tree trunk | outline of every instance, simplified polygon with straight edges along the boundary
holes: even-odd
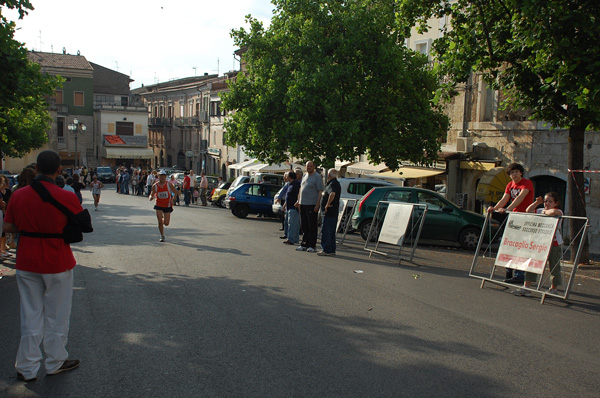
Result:
[[[573,216],[586,217],[586,211],[584,187],[584,175],[580,172],[575,173],[569,173],[567,184],[567,192],[569,205],[566,214]],[[569,130],[568,143],[568,168],[571,170],[582,170],[584,161],[584,148],[585,128],[578,126],[571,126]],[[576,237],[586,221],[575,220],[571,220],[569,227],[571,242],[573,241],[571,253],[571,261],[575,261],[575,256],[581,239],[581,235]],[[583,243],[579,263],[589,263],[589,246],[587,237]]]

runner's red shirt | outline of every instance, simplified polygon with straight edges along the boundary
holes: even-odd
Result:
[[[31,187],[27,186],[16,190],[12,195],[4,220],[8,223],[14,224],[19,230],[32,232],[60,234],[67,222],[67,217],[50,203],[43,202],[39,195]],[[72,269],[76,263],[69,244],[66,244],[62,238],[37,238],[20,236],[18,246],[16,260],[16,268],[25,271],[48,274],[59,273]],[[83,210],[76,195],[72,192],[63,189],[49,182],[42,180],[43,184],[54,198],[76,214]]]

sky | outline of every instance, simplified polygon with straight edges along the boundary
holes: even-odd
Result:
[[[81,54],[89,61],[130,76],[132,89],[143,86],[197,75],[223,73],[233,70],[239,70],[239,62],[234,60],[233,52],[237,49],[230,35],[231,30],[243,27],[249,29],[244,17],[250,14],[268,27],[275,7],[267,0],[105,0],[101,2],[82,0],[30,0],[35,9],[19,21],[17,13],[3,8],[2,13],[17,24],[16,40],[23,42],[29,50],[62,53],[64,48],[68,54]]]

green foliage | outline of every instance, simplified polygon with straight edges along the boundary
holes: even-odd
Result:
[[[422,30],[426,30],[427,18],[451,15],[451,21],[443,35],[434,45],[436,56],[439,61],[438,72],[450,80],[444,93],[452,95],[455,82],[464,82],[472,71],[483,73],[487,82],[497,89],[502,89],[508,96],[509,106],[527,108],[532,111],[532,118],[547,121],[558,127],[600,128],[600,47],[597,42],[600,37],[600,3],[596,0],[496,0],[487,2],[462,0],[454,2],[435,0],[400,0],[398,17],[405,31],[415,24]]]
[[[223,106],[234,113],[225,123],[228,144],[240,144],[261,161],[282,162],[290,157],[317,160],[326,165],[332,165],[336,158],[348,161],[365,152],[374,163],[385,162],[390,168],[397,168],[400,160],[428,163],[436,157],[439,147],[439,138],[444,136],[448,128],[448,118],[432,104],[437,86],[437,81],[424,56],[414,53],[402,45],[404,39],[395,25],[394,0],[375,2],[364,0],[303,1],[275,0],[276,10],[268,29],[249,15],[250,30],[240,29],[232,32],[236,45],[247,50],[243,56],[247,71],[238,75],[237,80],[230,85],[231,91],[224,96]]]
[[[20,42],[14,40],[15,23],[8,20],[1,15],[0,26],[0,151],[3,156],[20,157],[33,149],[41,147],[47,140],[46,130],[50,127],[51,118],[48,112],[45,98],[52,95],[55,89],[61,82],[60,78],[45,75],[41,73],[39,65],[33,64],[27,60],[27,51]],[[18,9],[21,17],[33,8],[28,0],[0,1],[0,5]]]

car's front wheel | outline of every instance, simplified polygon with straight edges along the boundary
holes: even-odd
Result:
[[[237,204],[233,209],[232,211],[233,215],[239,218],[245,218],[248,216],[249,212],[249,208],[247,205],[243,204]]]
[[[474,227],[468,227],[463,229],[459,235],[458,243],[462,246],[461,247],[467,250],[475,250],[478,244],[480,236],[480,230]]]
[[[225,195],[223,195],[219,197],[219,198],[216,202],[217,206],[224,208],[225,208],[225,204],[224,199],[225,201]]]

